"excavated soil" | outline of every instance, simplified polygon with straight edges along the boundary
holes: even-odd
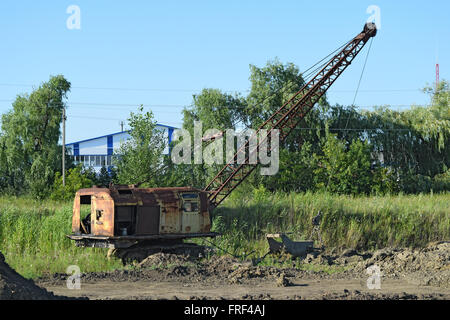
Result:
[[[450,242],[432,243],[423,249],[387,248],[371,252],[360,252],[350,249],[340,252],[316,250],[294,260],[285,255],[279,256],[280,261],[284,260],[283,268],[257,265],[254,261],[242,261],[230,256],[213,256],[207,259],[201,259],[192,256],[161,253],[154,254],[132,268],[101,273],[86,273],[81,276],[82,290],[68,290],[65,285],[66,274],[58,274],[36,281],[39,285],[58,294],[74,297],[88,297],[92,299],[271,299],[308,299],[359,300],[450,299]],[[374,265],[378,266],[381,272],[379,289],[370,289],[367,281],[368,277],[367,268]]]
[[[333,265],[347,267],[350,272],[355,273],[364,273],[370,266],[375,265],[379,267],[384,278],[399,279],[403,278],[412,283],[425,286],[434,286],[450,288],[450,242],[439,242],[429,244],[427,247],[419,249],[397,248],[386,248],[378,250],[372,253],[368,252],[362,252],[360,253],[355,250],[348,249],[338,255],[328,254],[307,254],[305,261],[314,264],[320,264]]]
[[[38,300],[61,299],[65,298],[56,296],[52,293],[36,285],[32,280],[28,280],[24,278],[11,268],[5,261],[4,255],[0,251],[0,300]]]

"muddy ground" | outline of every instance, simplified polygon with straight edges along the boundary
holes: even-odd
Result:
[[[432,243],[425,248],[416,250],[392,248],[387,248],[371,252],[360,252],[349,249],[340,252],[316,250],[294,261],[286,255],[279,256],[280,261],[284,261],[283,267],[261,266],[251,261],[242,261],[229,256],[213,256],[207,259],[188,256],[160,253],[151,256],[132,268],[105,273],[89,273],[81,275],[81,290],[68,290],[66,284],[67,274],[58,274],[35,281],[39,286],[57,295],[95,299],[250,299],[414,299],[450,299],[450,242]],[[367,268],[376,265],[381,270],[379,290],[376,281],[367,282],[370,276],[367,272]]]

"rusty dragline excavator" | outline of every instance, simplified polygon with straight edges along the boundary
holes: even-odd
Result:
[[[76,193],[73,207],[72,234],[67,236],[76,242],[76,246],[110,248],[109,254],[113,254],[124,260],[132,259],[141,260],[154,252],[188,247],[192,244],[184,243],[183,239],[205,237],[214,237],[219,234],[210,231],[210,212],[224,201],[224,200],[258,165],[250,163],[249,141],[246,141],[233,157],[203,190],[190,187],[138,188],[133,185],[111,185],[107,188],[94,188],[81,189]],[[366,23],[362,32],[345,44],[342,48],[320,67],[318,72],[296,93],[268,119],[260,127],[257,132],[263,129],[267,129],[266,139],[270,138],[274,128],[278,130],[280,142],[284,141],[290,133],[309,112],[334,82],[351,63],[369,40],[377,34],[375,23]],[[83,205],[90,205],[90,213],[82,220],[80,209]],[[238,155],[241,159],[244,154],[245,160],[237,163]],[[262,141],[259,141],[258,147],[251,152],[257,152]]]

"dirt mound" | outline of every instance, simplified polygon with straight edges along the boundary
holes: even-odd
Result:
[[[277,272],[273,272],[272,268],[253,267],[251,261],[242,261],[229,255],[219,256],[215,256],[209,259],[200,259],[192,256],[172,254],[158,253],[148,257],[137,266],[144,270],[159,270],[163,276],[168,276],[172,277],[189,275],[203,277],[213,277],[229,281],[233,283],[238,283],[242,280],[254,278],[260,278],[269,276],[273,274],[278,275]]]
[[[409,283],[415,284],[419,286],[432,286],[450,288],[450,270],[440,270],[435,272],[424,271],[420,271],[405,275],[405,277]]]
[[[382,270],[388,274],[401,273],[409,273],[427,270],[428,271],[441,271],[450,270],[450,242],[441,242],[437,243],[433,243],[424,248],[419,249],[399,248],[388,247],[371,252],[364,252],[360,253],[352,249],[348,249],[339,254],[328,254],[324,252],[309,253],[303,261],[305,263],[328,265],[347,265],[352,267],[358,271],[365,271],[370,265],[378,265]]]
[[[213,279],[228,283],[240,283],[243,281],[260,278],[267,278],[275,281],[281,276],[282,270],[272,267],[253,266],[251,261],[242,261],[229,255],[219,256],[213,256],[207,259],[199,258],[195,256],[166,253],[156,253],[148,257],[138,264],[137,269],[129,270],[117,270],[110,272],[102,272],[82,274],[80,278],[84,281],[92,281],[106,279],[117,281],[136,281],[145,279],[156,281],[164,281],[168,279],[181,277],[185,280],[194,281],[208,281]],[[44,282],[49,280],[53,282],[64,281],[68,275],[62,274],[57,274],[51,279],[44,279]],[[283,283],[288,283],[284,278]]]
[[[304,258],[280,257],[279,266],[256,265],[257,260],[245,261],[229,256],[210,255],[206,258],[181,254],[165,253],[157,253],[148,257],[139,265],[130,269],[82,274],[81,279],[93,293],[93,298],[103,297],[105,293],[101,286],[108,288],[111,297],[150,299],[172,298],[189,299],[310,299],[356,300],[377,299],[387,300],[449,299],[448,291],[450,275],[450,242],[433,243],[425,248],[412,250],[407,248],[387,248],[370,252],[359,252],[354,249],[348,249],[343,252],[316,249]],[[367,292],[367,268],[375,264],[381,268],[382,290]],[[47,283],[47,287],[61,290],[68,275],[59,274],[50,279],[43,279],[42,284]],[[149,286],[156,284],[152,289],[152,297],[148,296]],[[167,295],[169,291],[178,292],[177,296]],[[60,294],[67,294],[63,291],[54,291]],[[143,283],[141,290],[136,289]],[[123,286],[125,292],[119,292]]]
[[[246,299],[309,299],[356,300],[404,300],[427,299],[449,299],[447,286],[449,273],[447,254],[449,244],[439,243],[420,250],[399,249],[389,248],[372,252],[361,253],[351,249],[341,252],[325,252],[321,250],[310,254],[304,259],[292,260],[292,266],[286,260],[279,266],[254,265],[255,261],[242,261],[233,257],[216,255],[192,259],[188,256],[164,253],[152,255],[142,262],[140,267],[114,271],[82,274],[81,279],[87,293],[82,293],[93,299]],[[413,272],[400,272],[397,277],[393,277],[382,268],[400,265],[397,261],[410,253],[415,257],[412,262],[435,270],[431,272],[425,269]],[[363,267],[371,265],[375,262],[379,263],[382,274],[382,289],[367,291],[367,273]],[[77,292],[64,290],[64,282],[69,275],[59,274],[50,279],[44,279],[40,284],[59,294],[71,295]],[[327,266],[304,266],[305,263],[319,263]],[[416,270],[410,264],[401,270]],[[328,266],[346,266],[345,268],[328,268]]]
[[[172,266],[180,266],[190,262],[194,261],[194,257],[187,255],[182,255],[166,253],[157,253],[147,257],[143,261],[138,264],[139,267],[144,268],[160,268]]]
[[[326,266],[341,266],[346,267],[341,274],[367,276],[366,271],[369,266],[376,265],[380,267],[383,277],[394,278],[405,277],[408,281],[422,285],[431,285],[441,287],[450,287],[450,242],[444,242],[431,244],[425,248],[413,250],[406,248],[386,248],[372,252],[359,252],[353,249],[348,249],[340,253],[328,253],[321,251],[311,252],[300,262]],[[309,272],[300,270],[292,271],[285,268],[279,268],[253,265],[251,261],[242,261],[229,255],[213,256],[208,259],[199,258],[195,256],[165,253],[157,253],[148,257],[139,264],[140,269],[145,272],[139,272],[141,277],[144,275],[150,278],[161,279],[187,276],[191,279],[207,279],[213,277],[228,283],[234,283],[238,284],[256,279],[268,279],[276,281],[277,285],[289,286],[289,277]],[[327,273],[313,272],[315,277],[326,277]],[[126,273],[126,278],[134,278],[133,272]]]
[[[231,273],[238,268],[244,264],[238,259],[228,255],[224,255],[222,256],[216,256],[215,258],[207,260],[203,265],[204,269],[206,269],[207,273],[211,275],[222,275],[226,274],[227,275]]]
[[[443,242],[431,244],[425,248],[413,250],[405,248],[401,249],[391,248],[387,248],[375,251],[372,257],[358,264],[359,269],[365,269],[371,265],[377,265],[382,269],[384,273],[389,274],[403,272],[411,273],[421,271],[427,271],[432,272],[450,270],[450,242]]]
[[[339,254],[333,254],[322,252],[309,253],[303,261],[307,264],[345,266],[349,272],[353,272],[359,274],[365,274],[368,267],[375,265],[379,267],[383,277],[397,278],[401,276],[406,278],[410,282],[419,285],[430,285],[442,287],[450,287],[450,242],[430,243],[427,247],[418,249],[400,248],[387,247],[373,252],[358,252],[352,249],[348,249]]]
[[[243,281],[253,279],[262,278],[274,280],[278,283],[276,284],[280,286],[280,282],[283,286],[288,286],[289,282],[287,278],[293,276],[289,272],[282,269],[272,267],[262,266],[249,266],[248,264],[240,266],[228,275],[228,280],[232,283],[240,283]]]
[[[58,297],[44,289],[37,286],[32,280],[28,280],[24,278],[11,268],[5,261],[5,258],[0,251],[0,300],[38,300],[61,299],[65,297]]]

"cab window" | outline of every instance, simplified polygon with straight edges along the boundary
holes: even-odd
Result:
[[[181,195],[183,202],[183,211],[186,212],[198,212],[199,210],[199,201],[198,194],[192,193],[185,193]]]

